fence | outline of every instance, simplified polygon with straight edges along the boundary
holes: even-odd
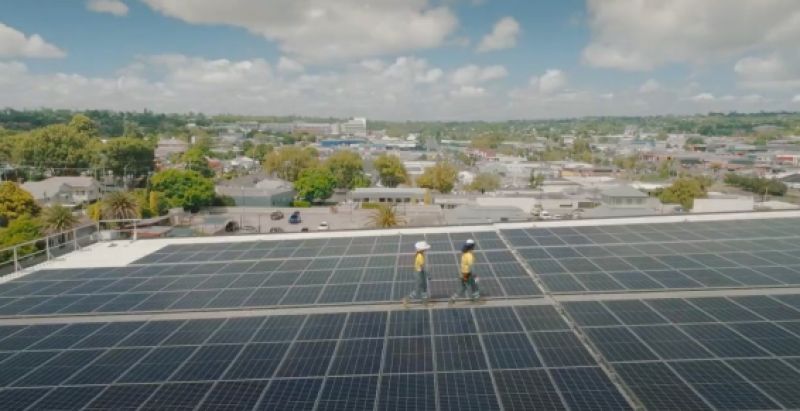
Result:
[[[0,249],[0,277],[20,271],[64,255],[100,241],[124,239],[137,239],[137,224],[142,220],[133,219],[129,220],[103,220],[96,223],[81,226],[65,231],[48,235],[44,237],[18,244],[11,247]]]

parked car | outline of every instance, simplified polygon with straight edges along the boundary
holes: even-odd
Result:
[[[245,225],[247,226],[243,226],[240,228],[240,232],[249,233],[254,233],[257,231],[256,227],[249,225]]]
[[[272,212],[270,215],[271,220],[280,220],[284,218],[284,214],[280,211],[274,211],[276,212]]]
[[[302,227],[304,228],[301,228],[300,232],[309,232],[309,229],[306,227]]]
[[[269,233],[283,233],[284,231],[282,228],[278,227],[273,227],[269,229]]]
[[[299,210],[292,213],[288,220],[290,224],[300,224],[302,221]]]
[[[329,226],[327,222],[323,221],[324,222],[321,222],[317,228],[318,231],[327,231],[329,230]]]

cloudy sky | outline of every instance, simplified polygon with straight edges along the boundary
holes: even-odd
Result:
[[[678,114],[723,111],[800,110],[800,0],[782,0],[390,0],[7,0],[0,2],[0,107],[104,108],[108,109],[277,115],[356,116],[394,120],[469,119],[493,120],[608,115]]]

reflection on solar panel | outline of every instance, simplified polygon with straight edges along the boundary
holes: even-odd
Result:
[[[800,219],[783,219],[515,229],[489,231],[169,245],[125,267],[40,270],[0,285],[0,409],[376,410],[494,410],[570,409],[574,410],[671,409],[800,409],[800,290]],[[433,247],[427,258],[432,298],[445,298],[455,289],[460,244],[469,237],[478,240],[475,269],[488,306],[422,307],[406,310],[396,303],[415,287],[412,244],[425,238]]]

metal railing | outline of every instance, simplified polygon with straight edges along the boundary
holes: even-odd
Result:
[[[102,220],[95,223],[79,226],[62,232],[49,234],[43,237],[17,244],[13,246],[0,249],[0,277],[14,273],[62,256],[90,245],[102,241],[131,239],[135,241],[138,237],[138,224],[143,220],[137,219],[129,219],[125,220]]]

